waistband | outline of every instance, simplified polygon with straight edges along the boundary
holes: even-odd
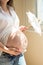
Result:
[[[13,57],[11,56],[15,57],[19,56],[23,56],[23,54],[22,53],[18,55],[12,55],[4,52],[3,51],[1,55],[3,55],[9,57]]]

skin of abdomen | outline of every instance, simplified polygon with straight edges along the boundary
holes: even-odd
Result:
[[[11,38],[13,37],[9,36],[6,46],[10,48],[16,48],[22,50],[20,51],[24,51],[26,49],[28,42],[28,41],[24,33],[20,31],[19,30],[13,39]]]

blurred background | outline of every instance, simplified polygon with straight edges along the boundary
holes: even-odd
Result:
[[[25,57],[27,65],[43,65],[43,0],[14,0],[13,4],[16,12],[20,20],[20,25],[25,25],[29,27],[29,31],[25,31],[24,33],[25,33],[28,39],[28,43],[27,52],[25,53]],[[26,13],[27,12],[30,11],[35,14],[37,18],[41,20],[41,25],[40,23],[42,31],[42,35],[40,36],[39,34],[35,33],[33,29],[30,24],[29,22],[28,24],[28,19]],[[31,30],[31,31],[30,32],[30,30]]]

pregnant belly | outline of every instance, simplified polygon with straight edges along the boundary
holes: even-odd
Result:
[[[13,39],[12,38],[10,35],[7,42],[7,45],[5,46],[12,48],[18,48],[24,50],[27,48],[28,41],[24,33],[20,31],[19,30]]]

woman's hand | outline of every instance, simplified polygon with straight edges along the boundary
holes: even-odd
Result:
[[[20,26],[19,29],[22,31],[28,30],[28,27],[24,26]]]
[[[9,48],[5,46],[4,47],[3,49],[2,48],[1,46],[1,50],[4,50],[3,51],[3,52],[8,53],[11,55],[16,55],[16,56],[22,53],[20,51],[18,48]]]
[[[13,55],[17,55],[16,56],[22,53],[18,50],[20,49],[10,48],[9,49],[9,54]]]
[[[0,42],[0,51],[2,51],[6,53],[9,53],[11,55],[17,55],[21,54],[20,50],[18,48],[14,49],[16,48],[9,48],[4,45]]]

